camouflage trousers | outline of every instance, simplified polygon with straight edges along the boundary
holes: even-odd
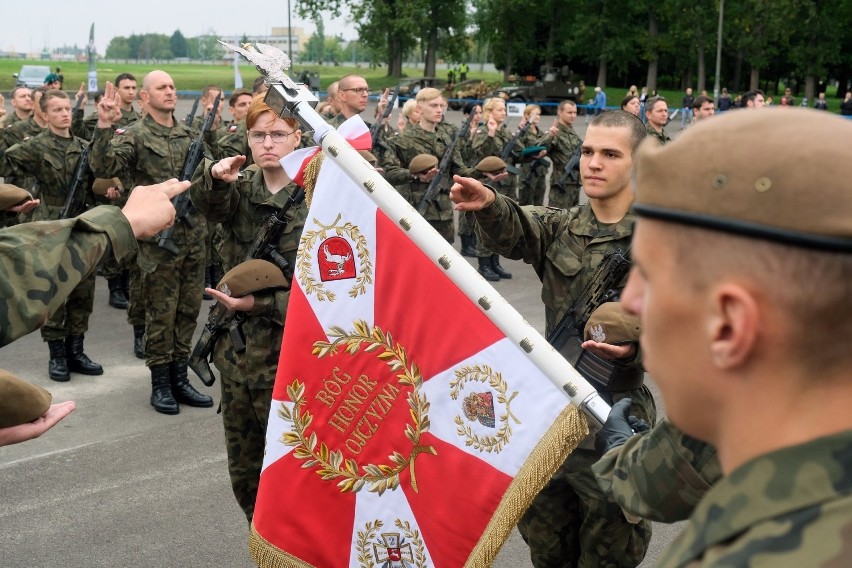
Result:
[[[458,215],[459,222],[458,229],[458,233],[460,236],[475,235],[475,223],[468,219],[468,216],[463,213]]]
[[[145,310],[145,299],[142,293],[142,274],[140,269],[135,259],[127,263],[127,267],[129,274],[129,292],[128,296],[127,321],[131,326],[140,325],[145,325],[146,321]]]
[[[59,340],[71,335],[83,335],[88,329],[88,321],[93,309],[96,277],[94,271],[89,276],[82,280],[65,301],[50,317],[41,329],[41,335],[44,341]]]
[[[651,536],[651,523],[643,520],[635,525],[627,521],[621,508],[599,487],[591,467],[599,458],[597,451],[581,447],[572,452],[543,489],[535,498],[518,525],[519,532],[530,547],[532,564],[537,568],[632,568],[639,565],[644,558]],[[631,414],[646,420],[650,426],[656,419],[656,411],[651,392],[644,386],[631,391],[611,393],[613,402],[629,396],[633,399]]]
[[[580,191],[580,186],[575,184],[566,184],[564,191],[555,185],[550,185],[550,190],[548,198],[548,206],[556,208],[569,209],[578,203]]]
[[[224,429],[230,479],[234,496],[250,523],[253,515],[264,454],[266,429],[272,400],[272,387],[256,388],[237,382],[223,371],[220,378],[221,389],[221,409]]]
[[[540,165],[534,162],[531,164],[523,164],[521,167],[521,173],[519,177],[518,190],[519,195],[518,200],[521,205],[534,205],[539,206],[543,205],[546,188],[546,176],[548,165]]]
[[[167,365],[174,361],[187,361],[193,348],[191,343],[201,305],[205,257],[204,240],[181,244],[177,256],[172,254],[153,243],[142,241],[138,253],[141,272],[141,294],[145,303],[145,334],[143,342],[147,366]]]

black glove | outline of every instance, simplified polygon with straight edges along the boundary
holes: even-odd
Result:
[[[649,430],[647,423],[642,419],[629,415],[632,399],[624,398],[613,404],[611,411],[601,430],[595,434],[595,449],[602,455],[614,448],[622,445],[635,433]]]

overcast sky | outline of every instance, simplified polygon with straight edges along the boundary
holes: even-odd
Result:
[[[132,34],[157,33],[170,35],[178,28],[185,37],[192,37],[211,32],[224,36],[235,35],[265,35],[270,33],[272,27],[287,27],[287,0],[279,0],[156,0],[106,1],[102,0],[38,0],[29,4],[18,3],[13,6],[4,6],[0,20],[0,51],[37,52],[45,46],[51,48],[76,44],[82,47],[87,44],[90,25],[95,23],[95,41],[98,53],[103,55],[110,39],[115,36],[128,36]],[[326,36],[342,34],[345,39],[355,39],[347,12],[339,18],[326,17],[324,21]],[[291,0],[292,14],[291,21],[292,27],[303,27],[310,35],[315,29],[313,22],[298,19],[295,13],[296,0]]]

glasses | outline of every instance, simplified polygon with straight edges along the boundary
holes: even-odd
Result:
[[[249,131],[248,134],[248,138],[249,142],[259,144],[265,142],[267,136],[269,136],[275,144],[286,142],[287,138],[295,131],[288,132],[278,131],[271,132]]]
[[[359,95],[363,94],[367,94],[369,92],[369,88],[365,87],[358,87],[354,88],[338,89],[341,91],[350,91],[354,92]]]

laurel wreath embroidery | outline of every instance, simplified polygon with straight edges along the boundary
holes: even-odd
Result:
[[[341,226],[337,225],[343,214],[338,214],[334,222],[330,225],[325,225],[314,217],[313,222],[322,228],[318,230],[306,231],[301,238],[297,259],[297,272],[299,276],[299,281],[307,295],[315,294],[319,301],[335,301],[336,297],[334,293],[326,290],[323,283],[312,276],[312,262],[313,258],[309,251],[313,250],[316,240],[325,240],[331,231],[337,236],[346,235],[355,244],[360,268],[354,284],[349,291],[349,296],[353,298],[366,293],[367,285],[372,283],[372,264],[366,239],[359,231],[355,224],[348,222]]]
[[[471,427],[466,424],[462,416],[456,414],[454,421],[457,425],[457,433],[465,439],[466,444],[481,452],[499,452],[508,444],[513,433],[510,419],[517,424],[521,423],[519,419],[511,413],[510,404],[517,395],[517,390],[508,397],[508,385],[499,372],[494,372],[489,365],[474,365],[463,367],[455,371],[455,379],[450,382],[450,395],[453,400],[457,400],[467,382],[472,381],[483,383],[487,382],[497,393],[497,402],[504,405],[505,412],[499,415],[500,426],[495,435],[491,436],[481,436],[475,433]]]
[[[288,395],[294,404],[292,410],[282,404],[278,412],[282,419],[293,424],[295,430],[283,433],[281,441],[290,446],[295,446],[294,457],[305,461],[303,468],[317,467],[317,473],[324,480],[340,479],[337,484],[342,493],[357,492],[367,486],[368,491],[382,495],[385,490],[399,488],[399,475],[408,465],[413,491],[418,491],[414,469],[415,458],[421,453],[438,454],[433,447],[420,445],[420,436],[429,430],[430,424],[428,414],[430,404],[420,392],[422,377],[416,364],[409,362],[404,347],[394,344],[392,334],[383,332],[379,327],[371,327],[363,320],[354,321],[354,331],[349,333],[339,327],[332,327],[328,334],[334,341],[315,341],[312,353],[319,358],[336,353],[341,346],[352,356],[362,348],[368,353],[378,352],[378,358],[386,363],[392,371],[397,372],[398,384],[413,387],[407,398],[413,423],[406,424],[405,434],[414,446],[407,457],[396,451],[388,456],[391,464],[369,464],[361,466],[353,459],[344,459],[341,450],[331,451],[324,442],[319,442],[315,432],[308,434],[307,430],[313,419],[312,413],[302,408],[305,404],[305,385],[296,379],[287,389]]]
[[[357,532],[356,550],[358,555],[358,560],[359,564],[362,568],[374,566],[370,546],[371,541],[375,538],[377,531],[382,528],[383,522],[377,519],[375,522],[369,522],[364,526],[365,530]]]
[[[396,519],[395,524],[415,546],[415,563],[418,568],[425,568],[427,565],[427,560],[424,543],[420,536],[419,530],[411,528],[409,521],[404,522],[399,519]]]

